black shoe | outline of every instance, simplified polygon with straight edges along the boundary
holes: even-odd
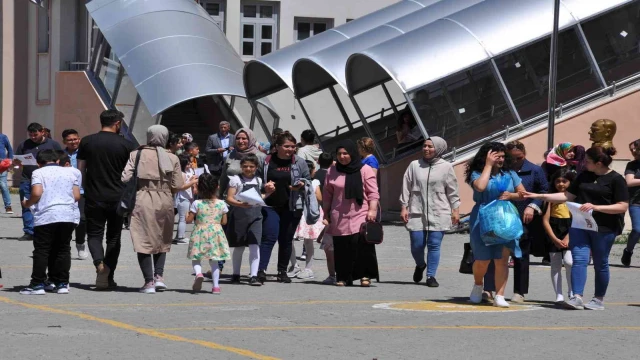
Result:
[[[549,260],[545,258],[543,258],[541,262],[541,265],[544,266],[550,266],[551,264],[550,265],[550,260]]]
[[[252,276],[249,281],[249,285],[254,286],[261,286],[262,284],[259,279],[256,276]]]
[[[240,275],[232,275],[231,282],[233,284],[238,284],[240,283],[240,279],[241,279]]]
[[[413,280],[415,283],[419,283],[423,278],[423,274],[426,268],[426,265],[422,266],[416,266],[415,269],[413,276]]]
[[[277,280],[278,282],[287,283],[291,283],[291,279],[288,276],[286,272],[287,271],[280,271],[277,275]]]
[[[113,279],[109,279],[108,282],[108,289],[112,290],[117,288],[118,286],[118,285]]]
[[[267,279],[266,272],[264,270],[261,270],[258,272],[257,279],[261,284],[264,284]]]
[[[33,241],[33,236],[32,234],[24,233],[22,237],[18,238],[18,241]]]
[[[439,287],[439,283],[437,281],[435,277],[429,276],[428,278],[427,276],[426,285],[429,287]]]
[[[629,267],[631,263],[631,259],[633,254],[633,252],[629,252],[626,248],[625,250],[624,248],[622,258],[621,257],[621,262],[625,267]]]

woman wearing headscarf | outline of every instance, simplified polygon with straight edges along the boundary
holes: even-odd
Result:
[[[327,234],[332,235],[334,245],[337,286],[352,285],[354,280],[360,280],[361,286],[366,287],[370,286],[370,279],[374,278],[379,279],[375,245],[366,243],[361,237],[359,231],[362,223],[376,220],[379,197],[376,176],[372,168],[367,165],[363,165],[355,143],[348,139],[340,142],[336,149],[337,163],[328,170],[323,191],[323,208]]]
[[[574,145],[568,142],[565,142],[557,145],[549,151],[543,164],[542,167],[546,174],[548,180],[557,171],[561,168],[568,167],[578,174],[582,172],[585,166],[585,147],[578,145]]]
[[[257,174],[262,174],[263,170],[264,162],[266,155],[257,148],[257,141],[252,130],[248,128],[242,128],[235,132],[235,143],[234,150],[231,151],[224,163],[220,180],[219,192],[222,197],[225,194],[228,187],[229,179],[231,176],[240,175],[242,171],[241,170],[240,161],[250,154],[253,154],[257,156],[259,160],[259,165],[256,171]]]
[[[413,279],[416,284],[422,280],[425,269],[427,274],[426,285],[430,287],[438,287],[439,285],[435,277],[440,257],[440,247],[445,231],[450,229],[452,224],[457,224],[460,218],[459,214],[460,198],[458,192],[458,182],[452,165],[441,157],[448,148],[446,141],[439,137],[432,137],[424,141],[422,158],[411,163],[405,172],[400,200],[402,206],[401,217],[410,233],[411,251],[416,263]],[[425,263],[425,247],[427,251],[427,258]]]
[[[131,214],[130,231],[134,249],[138,256],[138,261],[144,277],[145,283],[139,292],[146,293],[153,293],[167,289],[163,277],[164,264],[166,259],[166,253],[170,251],[173,236],[174,214],[174,194],[184,185],[179,160],[174,154],[168,153],[165,149],[169,134],[168,128],[161,125],[153,125],[147,129],[147,143],[131,153],[130,158],[122,174],[122,181],[126,183],[132,179],[137,155],[140,151],[140,159],[137,168],[137,190],[135,206]]]

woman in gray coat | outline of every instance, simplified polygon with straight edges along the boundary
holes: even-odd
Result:
[[[430,287],[438,287],[439,285],[435,277],[440,257],[440,247],[445,231],[450,229],[453,224],[458,224],[460,202],[457,179],[452,164],[440,158],[448,148],[445,140],[439,137],[432,137],[424,141],[423,148],[423,157],[412,162],[405,172],[400,200],[402,206],[401,215],[402,219],[410,233],[411,252],[416,264],[413,279],[418,284],[422,279],[426,268],[427,272],[426,285]],[[425,263],[425,248],[427,248],[427,258]]]

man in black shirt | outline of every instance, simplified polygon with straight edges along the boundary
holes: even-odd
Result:
[[[634,158],[635,159],[627,164],[624,175],[628,188],[630,198],[629,201],[629,214],[631,218],[632,226],[632,230],[628,237],[626,249],[623,252],[621,261],[624,266],[630,266],[634,248],[640,239],[640,139],[629,144],[629,148]]]
[[[96,285],[96,290],[103,290],[117,286],[114,280],[114,274],[117,264],[121,246],[121,233],[124,219],[116,213],[119,202],[124,186],[121,180],[121,175],[132,151],[136,148],[134,144],[119,135],[120,130],[124,116],[122,112],[115,110],[104,110],[100,116],[102,130],[98,133],[87,136],[82,139],[78,152],[78,167],[83,174],[83,186],[84,190],[87,242],[97,272]],[[106,253],[102,243],[106,225]]]
[[[62,147],[56,142],[45,136],[45,131],[41,124],[37,123],[30,123],[27,128],[27,130],[30,138],[19,144],[15,151],[15,155],[24,155],[31,154],[35,159],[39,151],[48,149],[61,151]],[[22,168],[22,175],[19,190],[21,204],[23,199],[31,197],[31,177],[34,170],[38,169],[38,165],[24,165]],[[33,216],[29,208],[22,208],[23,229],[24,235],[18,240],[25,241],[33,240],[34,227]],[[14,160],[14,164],[19,166],[23,164],[18,160]]]

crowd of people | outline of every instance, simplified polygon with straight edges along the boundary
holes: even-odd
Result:
[[[211,278],[213,294],[221,294],[220,274],[227,260],[232,262],[231,283],[242,283],[241,266],[245,248],[249,248],[249,286],[263,286],[268,279],[267,272],[274,245],[278,243],[276,281],[290,284],[291,278],[314,279],[314,257],[316,242],[326,254],[328,275],[323,284],[370,287],[372,279],[380,279],[375,245],[362,237],[361,224],[380,221],[377,163],[372,138],[339,141],[333,154],[322,151],[313,130],[302,131],[299,143],[292,133],[275,128],[271,143],[259,143],[251,130],[243,127],[232,133],[228,122],[220,122],[219,131],[208,138],[203,157],[191,134],[174,134],[160,124],[148,128],[146,144],[137,147],[120,135],[124,115],[116,110],[105,110],[100,117],[102,131],[82,138],[73,128],[62,131],[64,148],[47,136],[44,127],[34,122],[27,127],[29,137],[14,150],[5,135],[0,136],[0,157],[13,160],[14,154],[35,156],[38,166],[23,164],[15,160],[12,165],[22,168],[20,191],[24,235],[19,239],[34,241],[32,281],[21,294],[68,293],[73,232],[79,260],[91,257],[96,269],[95,290],[116,289],[115,274],[120,253],[122,227],[128,228],[144,280],[140,293],[165,291],[164,264],[172,246],[183,245],[194,271],[193,292],[201,292],[204,280]],[[530,255],[547,256],[551,266],[550,276],[557,303],[571,309],[602,310],[609,280],[609,254],[615,238],[622,233],[624,213],[630,211],[633,228],[621,261],[629,267],[634,246],[640,238],[640,139],[629,145],[634,159],[627,166],[624,176],[609,168],[616,151],[613,147],[585,147],[563,142],[547,152],[541,167],[528,160],[525,145],[518,141],[485,143],[468,163],[464,180],[472,188],[474,205],[470,218],[470,243],[473,254],[474,285],[470,297],[471,303],[490,302],[499,307],[509,307],[505,294],[510,265],[515,270],[512,302],[522,303],[528,295]],[[457,179],[452,164],[442,158],[449,147],[444,139],[434,136],[423,141],[421,158],[410,163],[402,179],[401,218],[408,230],[409,250],[415,262],[414,282],[438,288],[437,273],[444,233],[460,222],[460,199]],[[513,202],[521,220],[522,236],[499,244],[488,244],[481,229],[482,208],[497,199]],[[592,212],[598,227],[598,232],[573,228],[567,201],[579,203],[581,211]],[[595,270],[595,295],[589,302],[583,301],[588,265],[592,258]],[[7,172],[3,172],[0,180],[6,212],[11,214],[12,206],[6,183]],[[124,210],[122,198],[131,187],[135,193],[135,206]],[[303,241],[303,254],[297,258],[293,244],[294,238]],[[567,298],[563,292],[561,270],[566,270]],[[211,272],[202,269],[202,260],[208,261]],[[187,234],[187,223],[195,223],[191,234]],[[296,260],[306,261],[302,269]]]

